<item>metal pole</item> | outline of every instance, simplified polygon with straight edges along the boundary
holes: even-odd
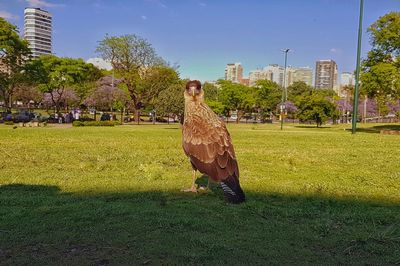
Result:
[[[285,53],[284,69],[283,86],[281,104],[280,108],[281,120],[281,130],[283,130],[284,110],[283,108],[285,101],[287,101],[287,94],[286,81],[286,77],[287,59],[287,53],[291,50],[287,48],[287,49],[280,50]]]
[[[358,40],[357,52],[356,73],[355,81],[354,100],[353,109],[352,126],[352,134],[356,133],[358,105],[359,85],[360,64],[361,49],[362,31],[363,10],[364,0],[360,0],[360,12],[359,19]]]

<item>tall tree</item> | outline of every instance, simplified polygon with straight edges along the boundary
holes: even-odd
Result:
[[[170,116],[171,114],[178,117],[179,121],[183,123],[184,109],[184,99],[183,95],[185,88],[186,80],[171,85],[166,89],[160,92],[158,96],[154,102],[154,106],[158,113],[164,115]]]
[[[15,88],[25,82],[24,70],[25,62],[29,59],[30,51],[27,43],[25,40],[21,40],[19,36],[17,27],[9,23],[1,17],[0,20],[0,66],[1,64],[0,73],[0,95],[5,103],[6,109],[11,109],[12,97]]]
[[[100,54],[104,60],[111,62],[113,69],[118,77],[122,78],[122,82],[127,89],[133,102],[133,107],[136,114],[136,119],[139,123],[139,111],[143,103],[142,95],[143,93],[139,84],[141,79],[155,66],[165,65],[164,60],[156,54],[155,50],[148,41],[138,36],[134,35],[110,36],[106,35],[104,39],[99,42],[96,52]]]
[[[277,110],[276,106],[281,102],[282,92],[282,88],[276,83],[272,81],[266,80],[259,80],[254,87],[255,91],[256,89],[255,98],[256,105],[258,108],[262,119],[264,119],[268,116],[275,114]]]
[[[232,83],[231,81],[221,80],[217,82],[221,88],[220,98],[222,103],[225,107],[225,111],[230,115],[234,110],[237,114],[236,122],[239,122],[242,117],[249,111],[250,113],[255,106],[254,89],[251,87],[236,83]]]
[[[361,77],[362,87],[368,97],[377,99],[379,112],[383,114],[387,111],[387,102],[393,101],[400,98],[400,12],[391,12],[381,17],[368,28],[372,49],[368,54],[367,58],[363,60]]]
[[[43,93],[47,93],[56,109],[56,112],[59,112],[64,100],[63,95],[68,87],[74,89],[78,86],[81,86],[87,82],[92,82],[98,79],[102,75],[100,71],[91,64],[87,64],[81,59],[61,58],[51,55],[46,55],[34,60],[27,65],[27,74]]]

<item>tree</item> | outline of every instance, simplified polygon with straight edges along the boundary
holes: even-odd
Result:
[[[43,95],[43,100],[42,102],[44,106],[48,109],[55,106],[54,102],[55,103],[57,103],[58,108],[64,108],[68,109],[71,105],[72,106],[76,105],[80,103],[80,99],[76,92],[73,89],[69,88],[64,88],[61,94],[57,91],[59,90],[55,90],[50,93],[51,92],[45,92]],[[60,110],[56,110],[57,114]]]
[[[167,66],[153,66],[148,69],[143,77],[138,81],[137,92],[137,98],[139,101],[149,105],[154,108],[155,102],[160,93],[174,86],[174,85],[181,86],[179,76],[175,69]],[[183,98],[183,93],[175,96],[169,99],[171,101],[178,96]]]
[[[107,76],[100,79],[97,83],[97,87],[87,98],[84,102],[86,106],[93,107],[100,110],[112,110],[116,105],[124,106],[128,100],[129,96],[128,97],[127,92],[115,86],[117,86],[122,81],[118,79],[114,79],[110,76]]]
[[[38,103],[42,100],[43,96],[42,94],[36,87],[32,86],[19,86],[17,87],[16,87],[14,92],[13,95],[14,100],[21,101],[25,106],[30,107],[30,104],[33,100],[33,102]]]
[[[133,102],[133,108],[135,112],[137,122],[139,122],[139,111],[143,103],[143,88],[146,86],[140,86],[140,80],[155,66],[165,65],[164,60],[156,54],[155,50],[148,41],[138,36],[134,35],[110,36],[106,35],[104,39],[99,42],[96,52],[100,54],[104,60],[111,62],[114,70],[118,77],[122,78],[122,83],[127,89]]]
[[[281,102],[282,96],[282,88],[276,83],[272,81],[268,80],[259,80],[254,87],[255,91],[255,103],[258,108],[261,115],[263,119],[268,116],[273,116],[271,115],[276,114],[278,109],[275,107]]]
[[[12,96],[16,87],[19,86],[25,82],[24,73],[24,67],[26,62],[29,58],[30,52],[26,41],[19,38],[17,27],[9,23],[2,18],[0,18],[0,63],[3,67],[0,71],[0,95],[5,103],[6,108],[10,110],[12,102]]]
[[[226,106],[222,103],[220,99],[221,93],[221,89],[219,85],[216,85],[211,83],[205,82],[203,86],[203,90],[205,95],[205,101],[210,108],[217,114],[221,115],[226,112]]]
[[[305,94],[299,98],[298,112],[297,115],[301,122],[314,121],[317,125],[319,127],[333,115],[335,111],[335,106],[329,98],[325,94],[318,91],[316,91],[309,95]]]
[[[30,62],[27,67],[27,74],[31,79],[34,84],[36,84],[41,92],[47,93],[56,109],[58,113],[63,103],[65,104],[65,99],[63,95],[67,87],[73,89],[88,82],[92,82],[96,80],[101,76],[101,72],[91,64],[87,64],[81,59],[61,58],[51,55],[45,55]]]
[[[391,12],[381,17],[368,28],[372,49],[368,54],[367,58],[362,63],[361,86],[365,93],[370,98],[376,98],[378,105],[379,113],[384,114],[388,112],[387,103],[396,100],[400,98],[400,12]]]
[[[184,80],[179,83],[174,84],[170,85],[167,89],[161,91],[157,97],[154,102],[154,106],[158,113],[164,115],[168,115],[168,118],[171,114],[177,116],[180,122],[183,122],[184,112],[184,99],[183,95],[185,88],[186,81]]]
[[[232,111],[236,111],[237,115],[236,122],[239,122],[241,118],[245,115],[246,112],[250,112],[254,108],[255,104],[254,92],[253,88],[240,84],[225,80],[221,80],[217,82],[221,88],[221,93],[220,98],[222,103],[225,107],[225,112],[229,115]]]
[[[305,82],[301,81],[296,81],[291,85],[287,87],[288,99],[292,100],[290,101],[295,101],[297,97],[306,94],[311,94],[314,88],[308,85]]]

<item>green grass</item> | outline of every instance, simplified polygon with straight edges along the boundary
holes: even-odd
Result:
[[[277,125],[229,125],[238,158],[241,174],[241,182],[248,199],[246,203],[236,206],[224,203],[221,191],[216,185],[211,191],[187,195],[179,190],[191,186],[191,167],[181,148],[181,131],[179,126],[148,125],[136,126],[65,128],[18,128],[2,125],[0,129],[0,265],[62,265],[203,264],[249,264],[382,265],[400,264],[400,136],[371,134],[375,130],[364,130],[352,136],[343,126],[319,128],[288,126],[281,132]]]

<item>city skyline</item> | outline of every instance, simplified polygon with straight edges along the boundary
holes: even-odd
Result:
[[[29,6],[42,8],[52,13],[54,17],[53,34],[53,52],[58,56],[76,57],[86,59],[98,57],[94,52],[97,44],[107,33],[111,35],[136,34],[145,38],[152,43],[157,52],[170,63],[176,63],[180,65],[179,71],[182,78],[199,79],[203,81],[223,78],[225,64],[232,62],[241,62],[245,70],[242,76],[249,77],[249,71],[271,64],[283,65],[283,56],[279,49],[286,47],[293,49],[288,58],[288,65],[313,67],[318,59],[333,59],[339,66],[339,73],[353,71],[355,67],[357,22],[359,1],[315,0],[305,3],[291,0],[281,1],[249,1],[245,3],[233,1],[220,1],[216,3],[209,1],[189,1],[182,3],[178,1],[144,0],[133,3],[123,0],[110,2],[98,0],[94,1],[82,1],[72,0],[67,2],[51,0],[17,0],[0,4],[0,15],[19,27],[20,32],[23,32],[23,16],[24,8]],[[400,1],[395,0],[375,1],[366,1],[363,43],[363,57],[370,48],[366,28],[379,17],[390,11],[398,9]],[[196,14],[192,19],[186,14]],[[287,19],[281,20],[283,13]],[[69,18],[74,13],[74,19]]]

